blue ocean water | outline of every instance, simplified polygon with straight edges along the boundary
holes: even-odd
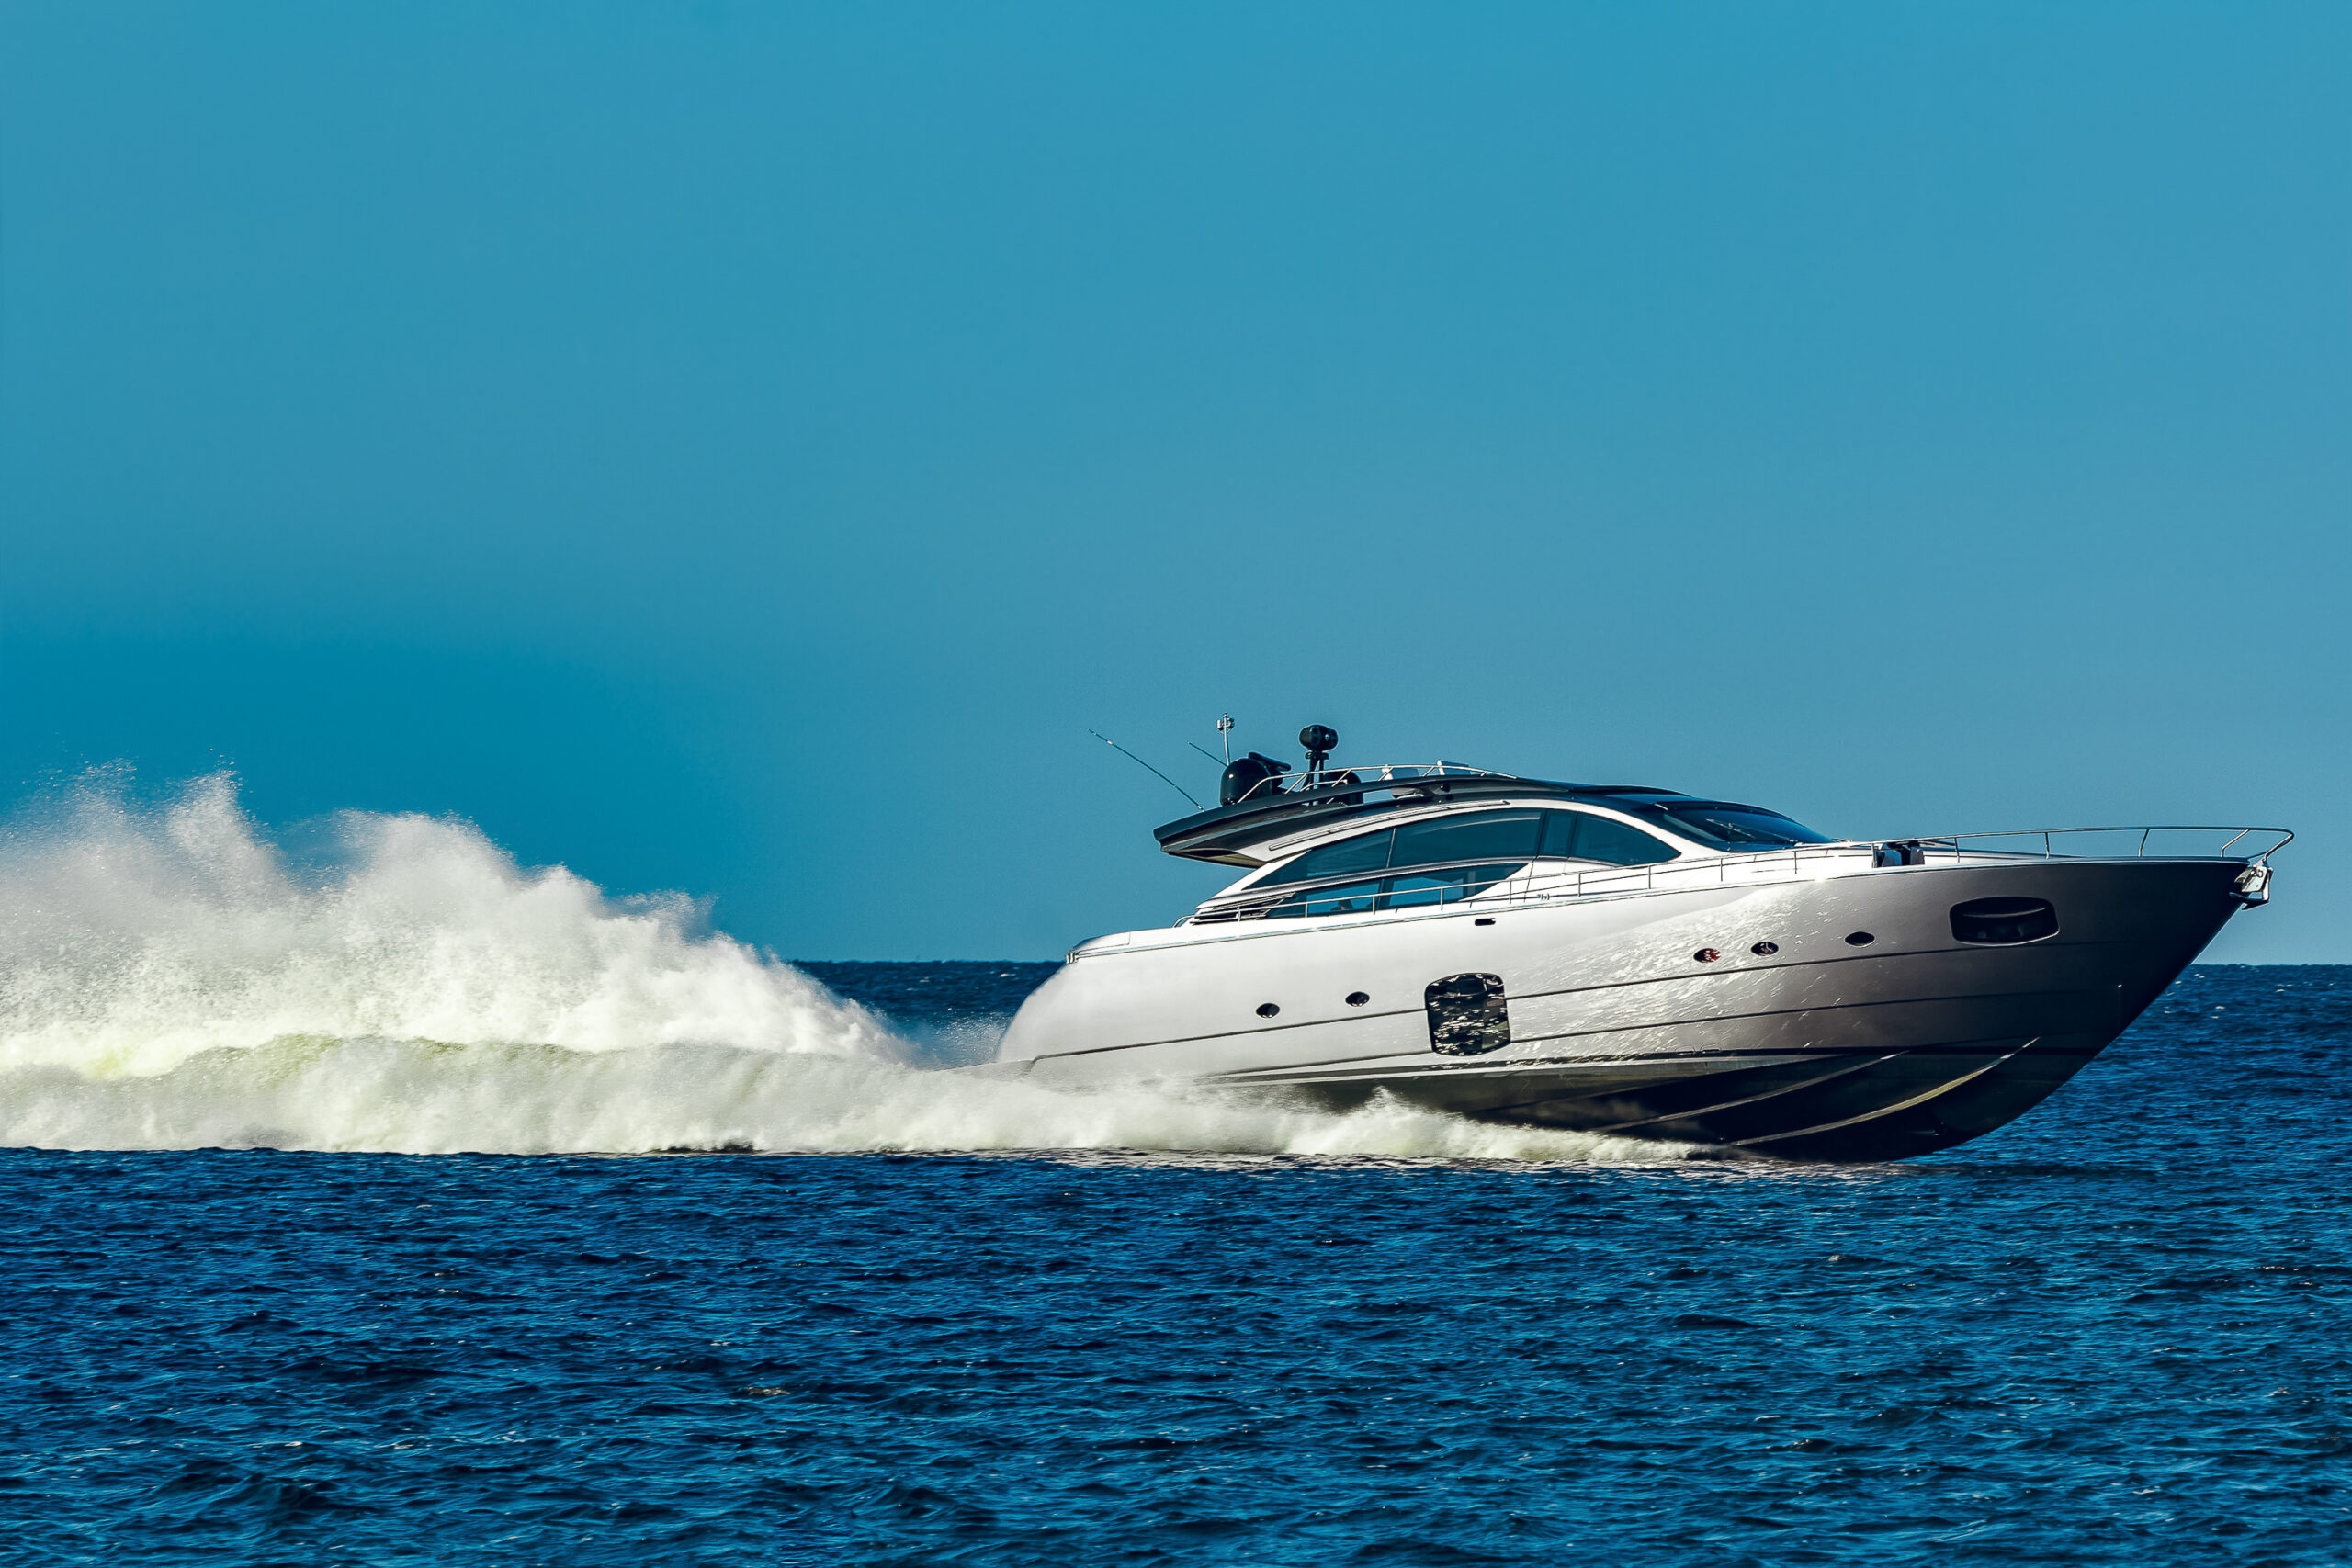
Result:
[[[0,1559],[28,1562],[1538,1563],[1747,1564],[1968,1562],[2338,1564],[2352,1557],[2352,1224],[2346,1217],[2352,969],[2208,967],[2191,970],[2129,1034],[2050,1103],[1980,1143],[1910,1164],[1858,1167],[1184,1151],[1181,1149],[594,1156],[30,1147],[0,1154],[9,1305],[0,1323]],[[944,1049],[1035,981],[1039,965],[820,965],[820,977]]]

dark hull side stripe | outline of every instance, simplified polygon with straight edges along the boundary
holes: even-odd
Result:
[[[1905,1100],[1837,1121],[1736,1141],[1730,1146],[1751,1147],[1849,1128],[1881,1121],[1943,1097],[1971,1082],[2007,1065],[2018,1053],[2014,1051],[1990,1063]]]
[[[1668,1122],[1698,1118],[1784,1096],[1858,1073],[1890,1060],[1903,1053],[1894,1052],[1841,1066],[1818,1075],[1754,1094],[1676,1111],[1667,1112],[1620,1122],[1597,1125],[1589,1130],[1600,1133],[1625,1133],[1634,1129]]]
[[[1254,1085],[1338,1084],[1374,1080],[1476,1077],[1496,1078],[1554,1074],[1560,1070],[1605,1065],[1726,1062],[1724,1072],[1786,1064],[1814,1057],[1842,1060],[1860,1055],[1880,1060],[1908,1056],[2004,1055],[2015,1049],[2015,1035],[1951,1042],[1929,1043],[1896,1047],[1830,1046],[1667,1051],[1595,1055],[1552,1056],[1488,1062],[1430,1063],[1414,1056],[1363,1059],[1363,1065],[1334,1071],[1312,1071],[1303,1066],[1199,1076],[1189,1080],[1216,1087],[1244,1088]],[[2042,1046],[2041,1054],[2090,1057],[2105,1048],[2101,1046]],[[1398,1063],[1391,1067],[1378,1065],[1386,1060]]]

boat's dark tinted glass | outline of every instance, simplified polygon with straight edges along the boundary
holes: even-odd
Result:
[[[1702,843],[1733,850],[1836,842],[1831,839],[1779,814],[1745,807],[1702,805],[1677,806],[1664,815],[1665,825]]]
[[[1523,860],[1536,856],[1544,813],[1533,811],[1496,811],[1470,813],[1405,824],[1395,829],[1395,841],[1389,863],[1393,868],[1448,862],[1515,857]]]
[[[1364,912],[1373,909],[1385,884],[1378,881],[1367,881],[1311,889],[1295,893],[1264,912],[1263,919],[1282,919]]]
[[[1257,886],[1269,886],[1352,873],[1486,858],[1532,859],[1537,853],[1544,818],[1559,814],[1535,811],[1495,811],[1461,814],[1364,834],[1311,851],[1268,874]]]
[[[1558,858],[1573,857],[1576,833],[1583,818],[1581,814],[1561,811],[1544,813],[1545,818],[1540,852],[1544,856]]]
[[[1389,909],[1453,904],[1480,894],[1520,870],[1524,862],[1515,860],[1503,863],[1401,872],[1384,878],[1301,890],[1281,900],[1254,918],[1270,919],[1308,918]]]
[[[1518,871],[1524,862],[1514,862],[1403,874],[1387,878],[1383,884],[1378,907],[1385,909],[1453,903],[1476,895]]]
[[[1544,813],[1552,819],[1546,829],[1543,852],[1547,856],[1578,859],[1622,865],[1652,864],[1675,858],[1677,852],[1656,837],[1612,819],[1587,814],[1559,811]]]
[[[1268,886],[1324,876],[1341,875],[1355,872],[1383,870],[1389,863],[1389,843],[1395,829],[1385,829],[1320,847],[1270,874],[1259,886]]]

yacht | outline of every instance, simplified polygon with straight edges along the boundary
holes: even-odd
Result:
[[[1018,1011],[989,1071],[1071,1089],[1146,1080],[1276,1094],[1346,1110],[1380,1096],[1464,1116],[1802,1160],[1886,1160],[1940,1151],[2002,1126],[2047,1097],[2120,1033],[2238,911],[2263,905],[2286,829],[2150,827],[1936,835],[1878,840],[1831,839],[1769,808],[1646,786],[1548,782],[1444,762],[1330,767],[1333,731],[1303,730],[1304,768],[1252,753],[1227,767],[1217,805],[1155,829],[1165,853],[1239,869],[1240,877],[1172,926],[1085,941]]]

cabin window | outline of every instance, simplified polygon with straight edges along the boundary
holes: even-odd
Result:
[[[1264,888],[1364,872],[1362,880],[1300,890],[1264,908],[1261,916],[1240,912],[1239,918],[1289,919],[1453,904],[1477,895],[1516,874],[1538,854],[1631,866],[1673,860],[1679,852],[1652,835],[1612,819],[1579,813],[1533,809],[1466,812],[1408,823],[1323,845],[1272,871],[1254,886]]]
[[[1303,890],[1265,909],[1262,919],[1313,917],[1366,912],[1374,908],[1385,884],[1378,879]]]
[[[1482,892],[1518,871],[1524,862],[1514,862],[1448,868],[1394,875],[1384,882],[1378,908],[1387,909],[1456,902]]]
[[[1667,827],[1704,844],[1735,852],[1826,843],[1837,841],[1779,814],[1755,807],[1715,802],[1666,803],[1662,814]]]
[[[1328,844],[1309,852],[1270,874],[1259,886],[1270,886],[1358,872],[1380,871],[1387,866],[1394,829],[1385,829]]]
[[[1401,867],[1453,862],[1513,858],[1522,862],[1535,857],[1544,813],[1530,810],[1465,813],[1403,824],[1396,829],[1389,866]]]
[[[1543,814],[1549,818],[1542,852],[1545,856],[1583,860],[1626,866],[1657,863],[1676,858],[1677,851],[1654,836],[1611,818],[1583,813],[1555,811]]]
[[[1550,814],[1530,810],[1468,813],[1410,823],[1354,837],[1312,850],[1266,875],[1257,886],[1266,886],[1363,872],[1464,861],[1512,859],[1523,863],[1536,856],[1543,818]]]
[[[1518,871],[1524,863],[1514,862],[1399,873],[1384,878],[1301,890],[1265,909],[1262,919],[1306,918],[1453,904],[1478,895]]]

